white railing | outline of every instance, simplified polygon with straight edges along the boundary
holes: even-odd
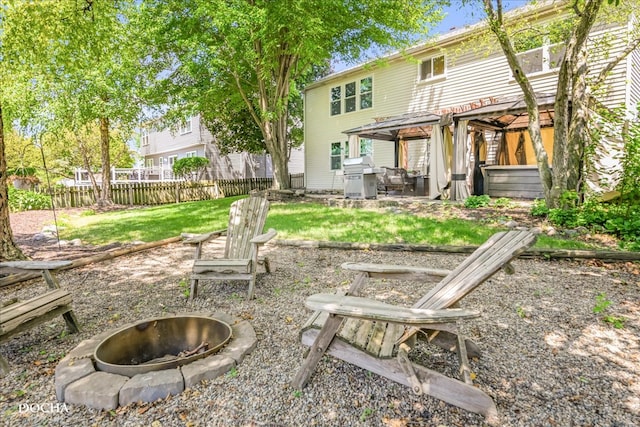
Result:
[[[119,168],[111,167],[111,182],[115,183],[138,182],[153,182],[176,181],[177,179],[174,175],[172,169],[168,167],[150,167],[128,168]],[[76,168],[74,175],[74,185],[87,185],[91,183],[88,171],[84,169]],[[97,182],[102,182],[102,172],[99,170],[93,173]]]

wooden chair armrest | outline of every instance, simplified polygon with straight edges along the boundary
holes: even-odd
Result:
[[[217,238],[226,232],[228,230],[224,229],[222,230],[218,230],[207,233],[199,234],[181,233],[181,237],[183,237],[183,243],[192,244],[196,244],[205,242],[213,238]]]
[[[270,229],[265,233],[257,236],[252,239],[251,238],[251,243],[261,245],[266,243],[277,235],[277,231],[274,229]]]
[[[305,304],[309,309],[322,311],[341,316],[411,325],[422,325],[453,322],[463,319],[476,318],[480,316],[480,311],[465,309],[439,309],[435,310],[403,307],[389,304],[367,298],[329,294],[315,294],[306,299]]]
[[[342,269],[360,272],[381,274],[390,275],[396,274],[400,275],[413,274],[419,277],[423,277],[432,276],[437,280],[447,276],[450,272],[450,270],[442,269],[436,269],[420,267],[385,264],[361,263],[347,262],[340,265]]]
[[[63,260],[58,261],[14,261],[0,262],[0,268],[8,268],[22,270],[54,270],[71,265],[73,261]]]

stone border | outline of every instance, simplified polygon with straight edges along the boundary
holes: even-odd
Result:
[[[248,321],[239,319],[222,312],[215,312],[210,314],[196,313],[177,313],[172,316],[196,315],[214,318],[229,324],[232,329],[232,338],[222,350],[209,356],[177,368],[150,372],[129,377],[96,370],[93,354],[95,349],[105,338],[118,331],[132,326],[140,322],[128,324],[120,328],[102,333],[82,342],[65,356],[57,365],[55,371],[55,386],[56,396],[59,401],[72,404],[82,404],[92,408],[109,410],[137,402],[152,402],[170,395],[176,395],[204,380],[214,379],[229,371],[238,364],[256,347],[257,339],[254,329]]]

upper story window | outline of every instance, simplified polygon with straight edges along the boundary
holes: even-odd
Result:
[[[546,45],[517,54],[522,71],[527,75],[537,73],[551,71],[555,70],[560,66],[560,62],[563,58],[566,46],[563,42],[558,44],[550,45]]]
[[[445,60],[444,55],[440,55],[420,61],[419,76],[420,81],[425,81],[444,76],[446,71]]]
[[[343,85],[335,86],[330,89],[330,113],[332,116],[356,111],[371,108],[373,107],[373,80],[371,76],[357,81],[349,82]]]
[[[513,45],[520,63],[521,68],[526,75],[551,71],[558,69],[565,52],[566,46],[565,42],[570,34],[571,24],[569,21],[560,21],[538,27],[524,29],[513,35]]]
[[[195,151],[190,151],[185,153],[185,157],[195,157],[197,156],[197,152]]]
[[[149,145],[149,130],[145,128],[144,127],[141,131],[141,144],[142,146],[146,146]]]
[[[180,135],[192,132],[192,118],[190,117],[183,121],[180,125],[179,131]]]

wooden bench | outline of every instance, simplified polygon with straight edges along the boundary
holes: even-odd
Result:
[[[23,302],[16,302],[0,308],[0,343],[5,342],[13,336],[34,327],[60,315],[64,318],[68,330],[72,333],[79,332],[79,326],[71,305],[72,298],[69,292],[60,288],[59,284],[53,272],[57,269],[70,265],[71,261],[15,261],[0,263],[0,271],[22,273],[26,271],[40,271],[50,290],[42,294]],[[0,354],[0,374],[8,372],[9,366],[5,359]]]

